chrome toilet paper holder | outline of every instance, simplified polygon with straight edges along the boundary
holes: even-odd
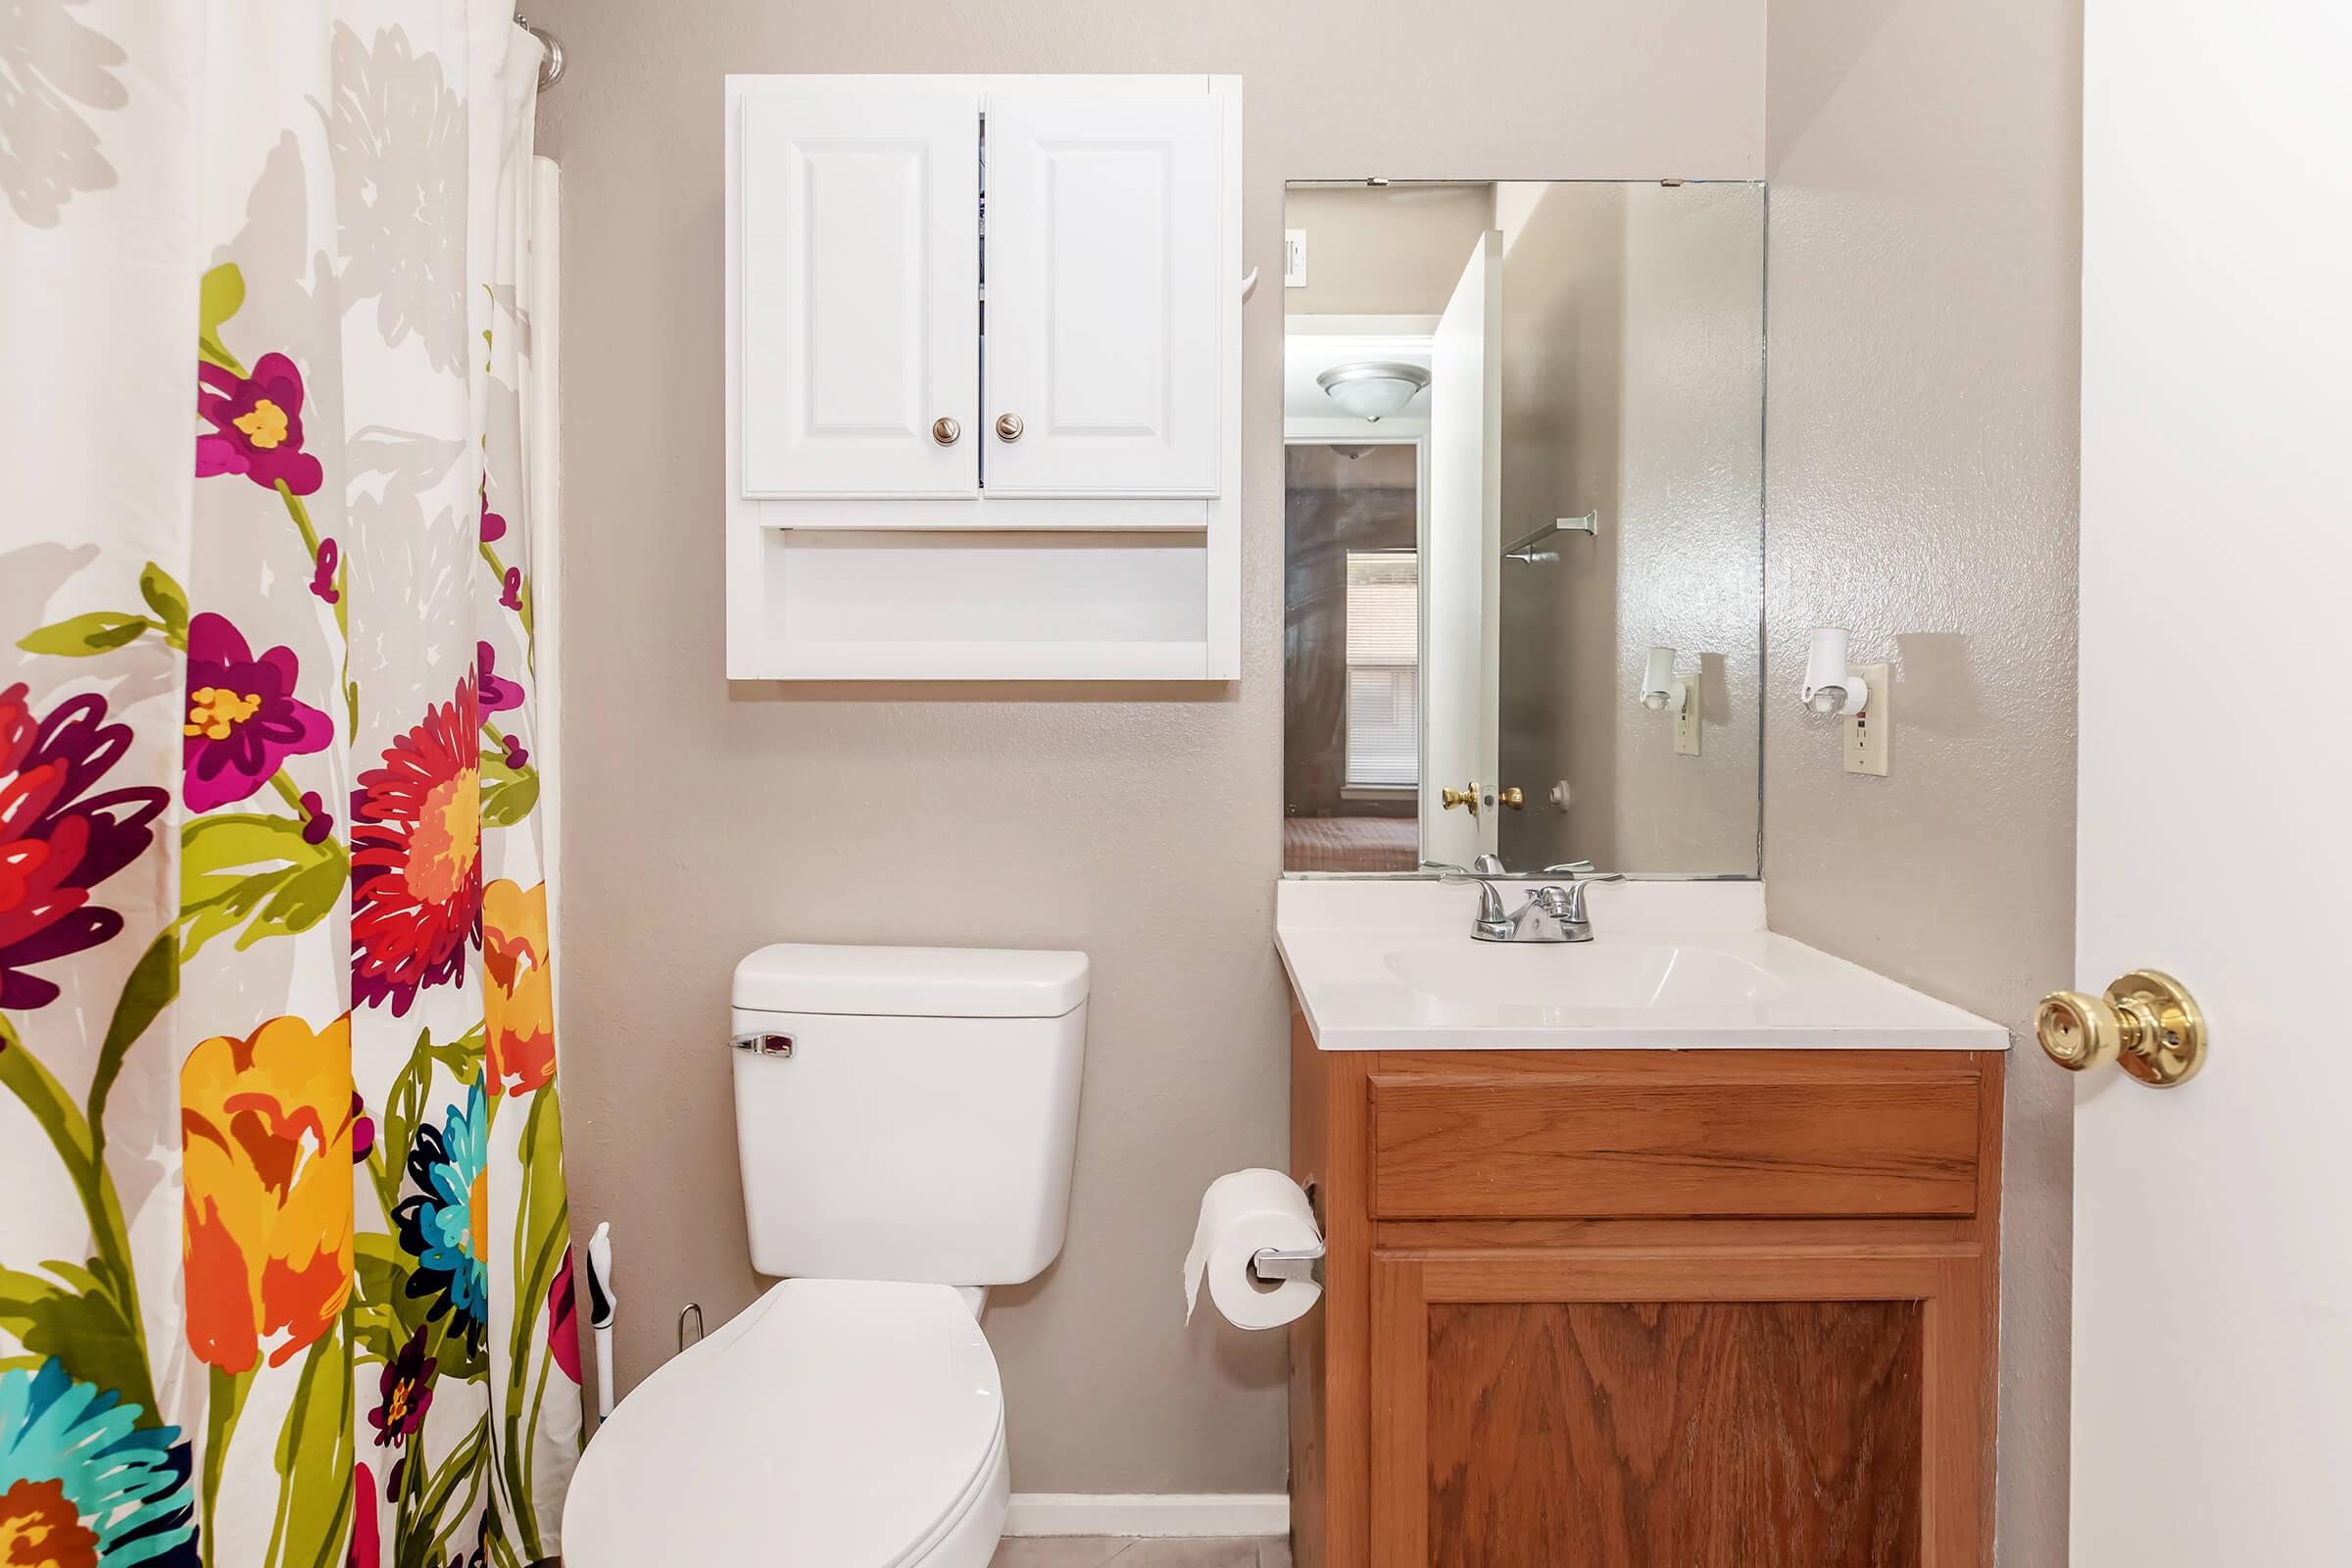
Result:
[[[1310,1281],[1318,1285],[1323,1283],[1326,1248],[1319,1243],[1310,1249],[1259,1249],[1250,1257],[1250,1272],[1253,1280],[1262,1284],[1276,1284],[1289,1281]]]

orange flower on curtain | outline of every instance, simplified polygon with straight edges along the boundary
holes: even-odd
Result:
[[[183,1064],[180,1085],[184,1188],[183,1240],[187,1340],[199,1359],[225,1373],[250,1372],[268,1344],[270,1366],[282,1365],[331,1327],[350,1294],[354,1262],[353,1089],[348,1016],[315,1032],[298,1016],[271,1019],[246,1038],[213,1037],[193,1049]]]
[[[553,1080],[556,1067],[545,883],[525,889],[511,879],[498,879],[483,889],[482,910],[487,1091],[493,1096],[536,1090]]]

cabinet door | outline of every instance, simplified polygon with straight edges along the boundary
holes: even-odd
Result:
[[[990,493],[1209,495],[1218,485],[1225,306],[1240,280],[1223,274],[1222,101],[1211,97],[1127,98],[991,95],[987,115],[987,483]]]
[[[740,453],[743,493],[751,497],[970,495],[978,484],[978,97],[967,93],[906,94],[800,91],[749,96],[741,108]]]
[[[1731,1248],[1374,1258],[1372,1295],[1372,1561],[1375,1568],[1525,1568],[1534,1563],[1614,1568],[1976,1568],[1981,1559],[1984,1307],[1974,1250],[1918,1246],[1848,1250],[1809,1245],[1747,1252]]]

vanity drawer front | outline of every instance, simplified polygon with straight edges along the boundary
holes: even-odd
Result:
[[[1977,1211],[1981,1076],[1966,1056],[1884,1070],[1826,1052],[1773,1062],[1706,1062],[1709,1053],[1626,1054],[1616,1062],[1513,1065],[1505,1069],[1376,1071],[1370,1081],[1371,1214],[1377,1219],[1576,1218],[1709,1216],[1967,1216]]]

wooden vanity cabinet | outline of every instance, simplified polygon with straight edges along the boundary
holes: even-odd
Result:
[[[1292,1487],[1296,1560],[1304,1568],[1945,1568],[1989,1563],[2002,1061],[2000,1053],[1850,1050],[1323,1053],[1293,1019],[1293,1174],[1311,1189],[1329,1248],[1323,1303],[1292,1330]]]

